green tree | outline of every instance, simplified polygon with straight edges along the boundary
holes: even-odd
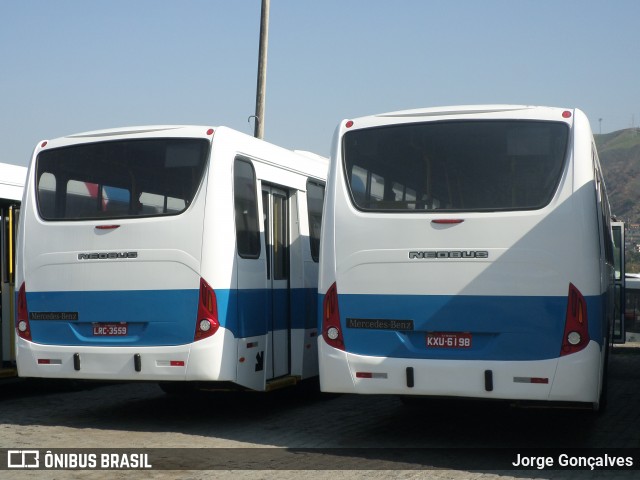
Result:
[[[625,267],[627,273],[640,273],[640,253],[636,251],[625,250]]]

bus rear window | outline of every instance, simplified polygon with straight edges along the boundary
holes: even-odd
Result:
[[[199,139],[146,139],[136,140],[100,142],[59,148],[41,152],[38,157],[36,167],[38,210],[41,217],[46,220],[79,220],[149,216],[174,215],[183,212],[193,200],[202,178],[209,147],[208,141]]]
[[[542,208],[551,201],[561,177],[566,154],[569,128],[564,122],[514,121],[456,121],[398,125],[350,131],[344,135],[343,144],[344,169],[353,203],[358,209],[368,211],[485,211],[530,210]]]

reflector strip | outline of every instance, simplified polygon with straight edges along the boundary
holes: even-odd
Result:
[[[61,359],[38,359],[37,363],[40,365],[61,365],[62,363]]]
[[[537,377],[514,377],[513,381],[516,383],[522,383],[543,384],[549,384],[549,378]]]
[[[161,367],[183,367],[185,366],[185,362],[180,360],[157,360],[156,362],[156,366]]]
[[[547,378],[531,378],[531,383],[542,384],[547,384],[549,383],[549,379]]]
[[[369,372],[356,372],[356,378],[372,378],[385,379],[389,378],[387,373]]]

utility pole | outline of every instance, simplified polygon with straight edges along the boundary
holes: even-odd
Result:
[[[267,56],[268,44],[268,30],[269,16],[270,0],[262,0],[261,18],[260,27],[260,35],[258,69],[256,100],[254,137],[261,139],[264,137],[265,109],[266,83]]]

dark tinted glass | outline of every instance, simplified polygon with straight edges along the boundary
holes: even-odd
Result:
[[[315,262],[319,262],[320,238],[322,217],[322,213],[324,198],[324,186],[309,182],[307,184],[307,199],[309,226],[309,234],[311,254],[312,258]]]
[[[186,209],[193,200],[201,182],[210,144],[206,140],[192,139],[149,139],[143,140],[101,142],[54,149],[41,152],[37,160],[37,189],[39,215],[46,220],[74,220],[135,217],[179,214]]]
[[[403,125],[357,130],[346,133],[343,140],[344,167],[353,202],[361,210],[384,211],[485,211],[538,209],[548,204],[553,196],[561,176],[567,149],[568,127],[565,123],[530,121],[454,121]]]
[[[234,203],[237,247],[238,253],[241,257],[248,258],[258,258],[260,253],[260,238],[255,173],[252,165],[247,161],[236,159],[234,163]]]

